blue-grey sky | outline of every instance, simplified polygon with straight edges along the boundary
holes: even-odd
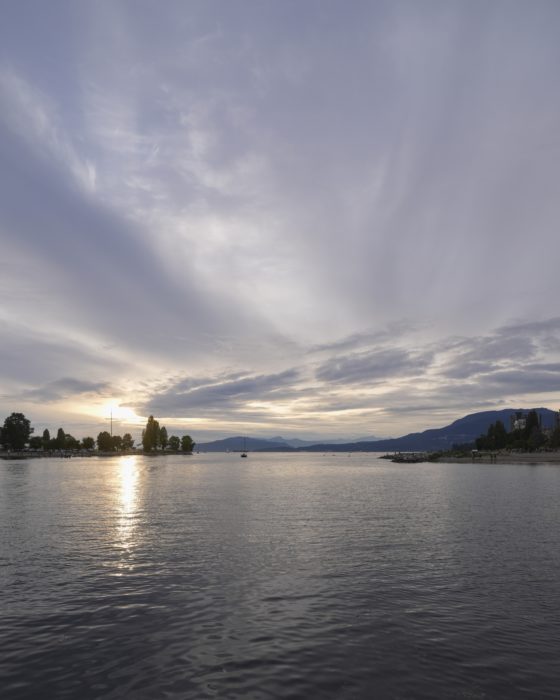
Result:
[[[3,3],[0,35],[0,412],[23,411],[38,428],[63,426],[78,437],[105,429],[112,405],[118,432],[136,432],[151,412],[174,433],[190,432],[196,440],[235,434],[323,437],[389,436],[443,424],[472,411],[511,406],[560,406],[560,318],[557,306],[560,251],[560,4],[555,1],[334,1],[51,1],[9,0]]]

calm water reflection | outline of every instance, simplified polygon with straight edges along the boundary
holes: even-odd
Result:
[[[233,455],[156,458],[140,457],[0,462],[0,649],[0,687],[3,698],[488,698],[557,698],[560,685],[560,468],[548,466],[391,465],[371,455],[251,455],[247,461]]]
[[[135,546],[135,539],[138,535],[138,497],[139,463],[142,458],[138,456],[127,456],[121,458],[115,471],[117,495],[117,504],[118,514],[115,541],[115,547],[124,554],[129,555]]]

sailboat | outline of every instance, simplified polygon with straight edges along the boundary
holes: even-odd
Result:
[[[246,439],[244,436],[244,444],[243,451],[241,454],[241,458],[247,458],[246,445]]]

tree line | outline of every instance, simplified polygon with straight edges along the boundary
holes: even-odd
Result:
[[[151,415],[148,419],[145,429],[142,432],[142,444],[144,452],[151,452],[159,449],[163,451],[167,449],[174,451],[192,452],[196,444],[189,435],[185,435],[180,438],[176,436],[169,436],[165,426],[160,426],[158,421]]]
[[[122,435],[112,435],[107,431],[100,432],[95,440],[93,437],[84,437],[80,440],[73,437],[70,433],[66,433],[62,427],[57,430],[56,437],[51,437],[50,431],[46,428],[41,435],[33,435],[34,429],[23,413],[13,413],[5,419],[3,426],[0,429],[0,443],[4,449],[15,451],[23,450],[27,445],[31,449],[41,451],[74,451],[81,450],[92,451],[96,448],[101,452],[126,452],[134,449],[134,440],[129,432]],[[159,422],[151,415],[142,434],[142,447],[144,452],[163,451],[168,450],[175,451],[192,452],[195,444],[190,435],[185,435],[180,438],[176,436],[169,437],[165,425],[160,428]]]
[[[525,427],[507,432],[503,422],[499,420],[489,426],[487,433],[476,439],[475,444],[477,450],[497,450],[506,449],[530,452],[540,449],[560,449],[560,427],[556,427],[553,431],[543,431],[540,422],[537,411],[529,411],[526,418]]]

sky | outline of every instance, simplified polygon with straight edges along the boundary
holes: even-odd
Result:
[[[333,438],[389,437],[446,424],[469,413],[484,410],[541,406],[560,409],[560,234],[560,2],[541,0],[390,0],[308,0],[62,1],[4,0],[0,28],[0,419],[15,411],[25,413],[37,431],[62,427],[78,438],[107,429],[112,412],[114,432],[138,435],[151,413],[173,434],[190,434],[197,442],[233,435]]]

